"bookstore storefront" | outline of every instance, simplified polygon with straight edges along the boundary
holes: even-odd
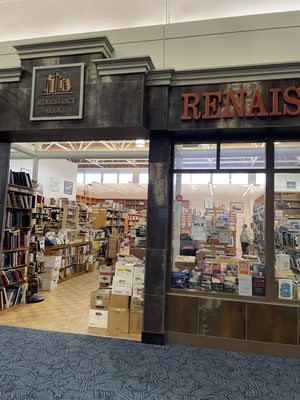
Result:
[[[40,141],[125,139],[142,137],[150,139],[144,320],[142,341],[146,343],[173,343],[276,354],[299,355],[299,328],[300,324],[298,279],[300,274],[298,254],[300,243],[300,151],[299,133],[300,121],[300,64],[293,67],[281,65],[213,71],[193,71],[155,70],[150,57],[137,57],[121,60],[112,58],[113,49],[106,38],[63,42],[57,48],[39,45],[19,46],[17,50],[23,66],[15,73],[15,81],[0,83],[1,189],[7,185],[10,142]],[[49,94],[56,88],[64,98],[70,87],[70,80],[66,79],[65,68],[72,67],[71,80],[80,82],[77,93],[68,101],[48,104],[45,96],[33,98],[33,79],[46,70],[48,78],[35,86],[37,93]],[[5,213],[5,196],[2,192],[0,200],[0,218]]]

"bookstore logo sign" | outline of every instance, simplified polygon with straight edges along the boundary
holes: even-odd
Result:
[[[45,67],[33,67],[32,93],[31,104],[30,120],[55,120],[82,119],[83,111],[83,98],[84,76],[84,64],[74,64],[58,65],[54,67],[49,66]]]

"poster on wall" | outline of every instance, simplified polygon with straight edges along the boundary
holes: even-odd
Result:
[[[83,115],[83,101],[84,79],[84,63],[78,63],[76,64],[67,64],[51,66],[38,66],[33,68],[32,89],[30,120],[59,120],[82,119]]]
[[[68,181],[64,181],[64,194],[72,195],[73,191],[73,182]]]
[[[49,190],[55,192],[59,192],[60,184],[60,179],[56,177],[50,177],[49,180]]]

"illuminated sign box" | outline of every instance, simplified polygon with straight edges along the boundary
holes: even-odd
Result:
[[[33,67],[33,74],[31,102],[30,120],[57,120],[82,119],[83,115],[83,99],[84,77],[84,63],[70,64],[51,66]]]

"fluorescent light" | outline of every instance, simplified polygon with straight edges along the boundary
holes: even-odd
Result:
[[[140,148],[145,147],[145,140],[143,139],[136,139],[135,142],[135,147],[139,147]]]

